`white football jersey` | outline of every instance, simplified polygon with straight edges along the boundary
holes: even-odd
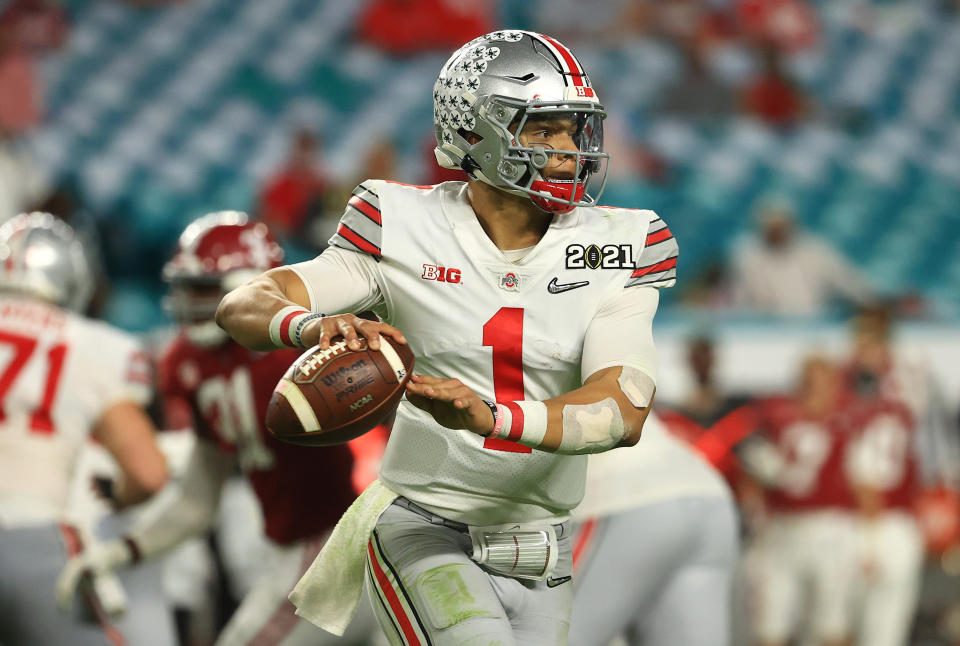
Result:
[[[0,465],[0,523],[6,526],[47,522],[63,517],[74,468],[82,446],[104,412],[113,404],[128,400],[144,405],[150,398],[151,378],[148,357],[132,337],[102,322],[94,321],[45,303],[22,298],[0,297]]]
[[[466,183],[450,182],[431,187],[418,187],[371,179],[357,187],[330,245],[367,254],[377,261],[370,275],[379,297],[365,301],[381,318],[403,331],[416,357],[417,373],[460,380],[485,400],[547,400],[582,386],[581,361],[591,322],[602,307],[616,301],[628,287],[671,286],[675,281],[677,245],[663,221],[650,211],[606,208],[577,208],[568,214],[556,215],[541,241],[519,261],[510,263],[483,230],[468,201]],[[442,516],[475,525],[566,517],[582,498],[587,456],[558,455],[439,426],[431,417],[405,401],[400,406],[379,477],[395,491]],[[308,264],[299,272],[310,292],[312,308],[329,314],[323,293],[336,291],[336,283],[320,284]],[[606,365],[622,365],[622,359],[612,355]]]

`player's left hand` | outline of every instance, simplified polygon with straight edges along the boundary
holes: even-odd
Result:
[[[458,379],[446,379],[423,375],[413,374],[407,384],[406,389],[407,398],[413,405],[430,414],[436,422],[447,428],[467,430],[482,436],[487,436],[492,432],[494,425],[493,414],[487,404],[475,393]]]
[[[126,605],[126,599],[122,589],[114,577],[114,570],[128,564],[130,560],[128,548],[120,540],[112,540],[104,543],[96,543],[87,546],[77,555],[70,557],[59,575],[55,586],[58,605],[64,612],[69,612],[75,597],[79,591],[85,578],[89,578],[94,588],[101,598],[98,599],[108,614],[115,615],[122,613]]]

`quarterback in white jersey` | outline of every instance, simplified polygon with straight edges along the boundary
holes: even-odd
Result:
[[[92,434],[115,458],[123,474],[115,489],[116,502],[122,506],[138,502],[162,488],[167,478],[166,463],[153,438],[153,426],[143,409],[150,396],[151,379],[148,359],[134,339],[118,330],[70,311],[84,308],[89,300],[91,282],[82,248],[69,227],[48,214],[37,213],[15,217],[0,228],[0,407],[0,642],[40,644],[103,644],[104,632],[94,624],[82,624],[57,610],[53,595],[55,577],[69,554],[79,550],[83,535],[72,525],[67,502],[76,460],[82,446]]]
[[[503,30],[475,39],[454,53],[442,70],[434,91],[438,162],[467,171],[469,180],[420,188],[381,180],[365,180],[353,193],[330,248],[313,261],[271,271],[226,295],[218,310],[218,322],[240,342],[258,350],[293,345],[328,347],[336,334],[354,349],[363,335],[373,348],[408,342],[419,362],[398,413],[379,477],[343,518],[322,553],[291,596],[302,616],[334,632],[342,630],[358,598],[364,557],[372,602],[392,643],[461,644],[470,640],[546,644],[566,644],[571,599],[569,513],[583,497],[586,455],[636,443],[653,398],[656,377],[651,323],[662,287],[674,285],[677,245],[665,223],[653,212],[598,207],[585,189],[607,160],[602,150],[602,106],[575,56],[555,39],[530,32]],[[372,309],[384,322],[372,323],[344,313]]]

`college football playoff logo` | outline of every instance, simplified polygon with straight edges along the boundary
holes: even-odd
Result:
[[[635,264],[632,252],[632,246],[628,244],[615,245],[611,244],[600,246],[592,244],[586,246],[579,244],[571,244],[566,247],[566,269],[634,269]]]

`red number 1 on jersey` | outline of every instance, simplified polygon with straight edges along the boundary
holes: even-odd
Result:
[[[48,370],[41,402],[31,415],[29,427],[32,432],[43,434],[53,433],[54,429],[51,412],[59,383],[67,348],[65,344],[57,344],[50,349],[47,356]],[[8,392],[36,349],[37,340],[27,336],[0,331],[0,343],[12,346],[13,356],[0,376],[0,422],[5,418],[5,412],[1,406]]]
[[[483,325],[483,345],[492,347],[494,393],[497,402],[519,401],[525,399],[523,379],[522,353],[524,308],[503,307]],[[483,445],[485,449],[522,453],[532,453],[531,448],[507,440],[486,438]]]

